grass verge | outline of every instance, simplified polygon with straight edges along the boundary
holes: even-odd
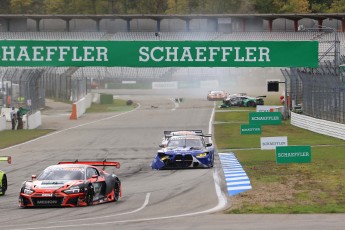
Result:
[[[292,126],[288,121],[284,121],[282,125],[276,126],[262,126],[262,135],[240,135],[240,125],[248,123],[248,115],[249,111],[230,111],[232,112],[216,113],[215,118],[215,137],[217,148],[234,152],[247,173],[252,185],[252,190],[240,194],[231,198],[233,203],[228,213],[345,213],[345,180],[345,155],[344,153],[345,141],[312,132]],[[260,136],[266,137],[273,136],[287,136],[289,145],[312,145],[312,163],[302,164],[291,164],[277,165],[275,162],[275,151],[271,150],[260,150]]]
[[[125,100],[119,99],[114,99],[113,102],[113,104],[97,104],[93,103],[90,108],[89,107],[86,111],[86,113],[108,112],[119,112],[128,111],[133,109],[137,107],[137,104],[133,102],[130,104],[126,104],[129,103]]]
[[[49,133],[55,131],[53,130],[45,129],[39,130],[41,129],[37,129],[33,130],[9,130],[1,131],[0,145],[0,149],[1,149],[18,144],[43,136]]]

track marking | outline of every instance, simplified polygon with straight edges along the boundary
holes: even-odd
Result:
[[[112,215],[95,217],[84,218],[68,220],[58,221],[45,223],[48,224],[54,224],[64,222],[81,221],[89,220],[100,219],[104,218],[120,216],[125,215],[132,214],[138,212],[142,210],[148,205],[151,193],[147,193],[145,199],[145,200],[141,207],[132,211],[121,213],[116,214]],[[38,228],[24,228],[21,230],[28,229],[40,229]],[[30,224],[20,224],[22,225],[17,225],[19,226],[32,225]],[[4,227],[13,227],[13,225],[9,225],[7,226],[1,226]]]
[[[54,135],[59,134],[63,132],[81,127],[96,123],[102,121],[113,119],[113,118],[121,116],[135,111],[141,107],[141,106],[138,102],[138,107],[137,107],[132,110],[118,114],[115,115],[90,122],[82,124],[65,129],[57,131],[54,132],[28,141],[15,145],[2,149],[0,151],[1,152],[24,145],[30,143],[46,138]]]
[[[239,162],[233,152],[229,152],[231,153],[218,153],[223,170],[224,171],[225,179],[227,187],[228,195],[233,196],[238,194],[252,189],[249,178]]]
[[[100,219],[104,218],[113,217],[119,216],[126,215],[138,212],[142,210],[148,205],[151,193],[147,193],[145,199],[145,200],[141,207],[132,211],[121,213],[116,214],[112,215],[105,216],[93,217],[77,219],[70,220],[66,220],[53,222],[49,222],[49,224],[57,223],[62,222],[80,221],[94,219]]]
[[[227,201],[225,197],[222,192],[219,185],[219,178],[216,172],[215,171],[213,175],[214,175],[216,190],[219,200],[218,205],[213,208],[199,212],[189,213],[178,215],[166,216],[151,218],[146,218],[130,220],[126,220],[114,221],[97,223],[93,223],[81,224],[82,223],[71,225],[50,226],[46,227],[20,228],[13,230],[31,230],[48,229],[52,229],[69,228],[73,227],[92,226],[98,226],[111,224],[122,223],[132,223],[137,222],[150,221],[168,219],[184,217],[212,213],[220,210],[223,209]],[[88,219],[90,218],[85,218]]]
[[[214,169],[213,176],[215,182],[215,186],[216,194],[218,198],[218,204],[214,207],[213,208],[198,212],[189,213],[178,215],[166,216],[151,218],[147,218],[131,220],[126,220],[116,221],[97,223],[80,224],[70,225],[54,226],[44,227],[33,228],[15,229],[18,230],[32,230],[37,229],[35,230],[44,229],[50,229],[67,228],[85,226],[98,226],[111,224],[122,223],[129,223],[146,221],[150,221],[168,219],[184,217],[197,215],[204,214],[213,213],[221,210],[225,207],[227,203],[227,199],[223,192],[222,191],[220,185],[220,178],[218,173]],[[214,115],[215,109],[213,108],[211,116],[209,123],[209,131],[211,134],[212,128],[212,123]]]

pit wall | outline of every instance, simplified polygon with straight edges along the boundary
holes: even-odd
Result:
[[[6,117],[1,115],[0,118],[0,131],[7,129],[6,128]]]
[[[78,101],[79,102],[74,103],[76,108],[75,113],[76,115],[76,119],[82,116],[86,111],[86,109],[91,107],[92,103],[100,103],[100,94],[96,93],[90,93],[85,96],[85,97]],[[35,112],[35,113],[23,116],[23,124],[24,122],[23,128],[26,129],[35,129],[42,125],[42,116],[40,111]],[[11,125],[6,122],[11,122],[10,116],[10,112],[11,108],[1,108],[0,117],[0,131],[6,130],[11,128]]]
[[[75,120],[79,118],[84,114],[85,114],[86,110],[87,109],[91,107],[92,103],[99,103],[100,101],[100,94],[96,93],[90,93],[78,101],[72,104],[72,112],[70,118],[70,119]]]

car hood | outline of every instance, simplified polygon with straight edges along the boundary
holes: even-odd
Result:
[[[35,189],[55,189],[63,187],[67,188],[73,185],[80,184],[80,181],[68,180],[36,180],[32,182],[32,188]]]

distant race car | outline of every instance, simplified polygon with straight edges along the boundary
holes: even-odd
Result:
[[[115,202],[122,196],[121,183],[118,177],[114,174],[109,174],[105,172],[104,167],[112,166],[118,168],[121,166],[118,162],[110,161],[77,161],[73,162],[60,162],[56,165],[49,166],[38,176],[33,175],[31,180],[25,181],[20,189],[19,204],[22,207],[52,207],[68,206],[72,207],[77,206],[86,206],[108,202]],[[102,169],[98,167],[103,167]]]
[[[0,170],[0,196],[1,196],[5,195],[7,188],[8,184],[7,177],[6,173]],[[7,161],[10,165],[11,163],[11,157],[7,156],[0,156],[0,161]]]
[[[243,94],[234,94],[230,95],[224,100],[223,101],[223,107],[239,106],[242,107],[255,107],[258,105],[264,105],[264,100],[263,98],[267,96],[264,96],[252,97],[242,93]]]
[[[164,136],[162,141],[162,145],[166,145],[171,137],[173,136],[177,136],[192,135],[203,135],[203,134],[202,130],[176,130],[174,131],[164,131]]]
[[[207,100],[210,101],[220,100],[221,101],[227,98],[227,93],[224,91],[209,91],[207,95]]]
[[[161,148],[157,153],[151,164],[152,169],[173,169],[194,168],[198,167],[209,168],[213,167],[214,159],[214,149],[211,143],[205,143],[204,136],[194,135],[185,135],[183,136],[172,136],[166,145],[160,145]]]

